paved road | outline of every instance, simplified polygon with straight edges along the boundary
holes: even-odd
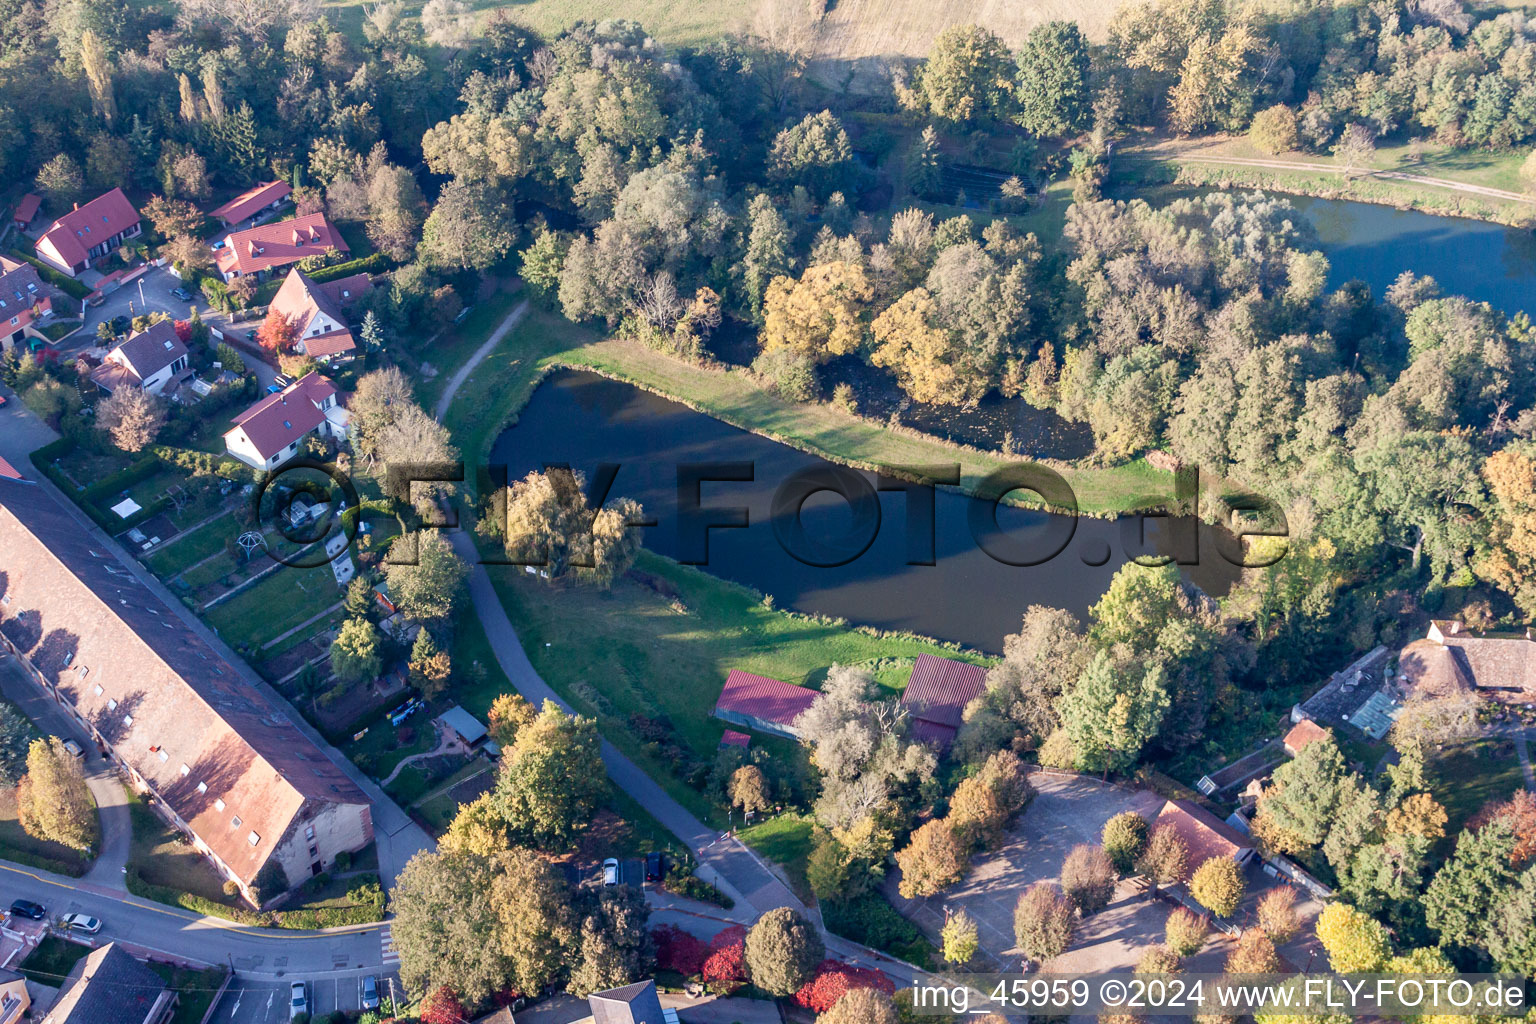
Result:
[[[240,978],[233,982],[207,1019],[210,1024],[288,1024],[292,981],[304,980],[312,1019],[318,1019],[337,1010],[355,1012],[361,1009],[362,978],[374,975],[381,996],[388,997],[390,976],[373,969],[311,979],[298,973],[278,981],[256,981]],[[396,991],[404,994],[397,974],[394,979]]]
[[[106,296],[102,305],[85,310],[83,329],[60,344],[61,351],[76,352],[97,345],[96,333],[97,325],[120,315],[132,317],[147,312],[166,312],[178,319],[186,319],[194,305],[205,318],[209,313],[209,308],[199,290],[190,289],[194,298],[189,302],[175,297],[171,291],[183,284],[167,267],[149,269],[144,275]]]
[[[240,674],[247,683],[263,693],[363,791],[372,805],[381,879],[388,889],[409,858],[421,849],[435,849],[435,841],[402,810],[384,791],[323,738],[287,700],[251,669],[241,657],[228,647],[196,614],[171,593],[140,562],[126,553],[47,479],[34,471],[27,454],[58,436],[13,399],[0,412],[0,455],[41,488],[53,494],[84,530],[115,554],[121,564],[156,594],[184,623],[218,651]]]

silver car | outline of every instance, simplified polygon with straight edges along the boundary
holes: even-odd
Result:
[[[61,918],[61,924],[65,929],[90,934],[95,934],[99,932],[102,926],[101,922],[95,918],[81,913],[72,913]]]
[[[294,981],[291,986],[290,1015],[290,1022],[303,1014],[309,1014],[306,984],[301,981]]]
[[[364,1010],[371,1010],[378,1009],[380,1005],[380,999],[378,989],[378,978],[372,974],[362,978],[360,982],[360,1008]]]

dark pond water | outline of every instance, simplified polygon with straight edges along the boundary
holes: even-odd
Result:
[[[631,386],[588,373],[564,371],[547,379],[535,392],[517,424],[497,438],[491,461],[508,466],[513,479],[549,464],[568,464],[592,478],[601,463],[620,463],[609,495],[638,499],[658,524],[643,530],[647,548],[685,561],[697,555],[696,532],[680,530],[678,464],[744,462],[754,466],[751,482],[710,482],[700,485],[704,509],[747,508],[747,527],[709,530],[706,570],[773,595],[780,606],[895,630],[908,630],[996,652],[1032,602],[1062,607],[1081,614],[1105,591],[1115,570],[1128,560],[1123,532],[1141,528],[1141,516],[1115,522],[1080,518],[1061,554],[1037,566],[1013,566],[992,559],[973,539],[969,525],[970,498],[942,490],[935,495],[932,565],[910,565],[906,499],[900,491],[877,493],[874,539],[855,559],[837,567],[811,566],[787,553],[776,535],[795,521],[789,512],[773,513],[774,492],[793,474],[830,464],[797,450],[741,430]],[[824,491],[805,500],[801,513],[806,549],[857,551],[863,540],[841,545],[857,525],[847,502]],[[1055,547],[1072,519],[1004,506],[996,519],[1007,540],[1035,557]],[[1239,572],[1217,552],[1215,530],[1199,524],[1199,564],[1186,569],[1188,577],[1214,596],[1225,593]],[[1175,531],[1193,526],[1148,518],[1149,544],[1138,544],[1131,553],[1174,551]],[[920,553],[927,531],[918,530],[916,548]],[[873,486],[873,474],[858,474]]]
[[[1445,294],[1460,294],[1512,313],[1523,311],[1536,313],[1536,232],[1467,219],[1439,216],[1366,203],[1290,196],[1292,204],[1313,224],[1321,247],[1331,262],[1329,285],[1333,288],[1352,278],[1366,281],[1378,299],[1404,270],[1435,277]]]

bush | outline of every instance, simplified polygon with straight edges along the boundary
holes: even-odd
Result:
[[[83,300],[92,293],[93,289],[87,285],[56,270],[40,260],[18,248],[13,248],[10,254],[36,267],[41,279],[78,300]]]
[[[321,283],[338,279],[361,273],[379,273],[388,267],[389,261],[385,254],[376,252],[368,256],[318,269],[307,274],[314,282]]]
[[[1151,946],[1144,951],[1138,962],[1135,973],[1156,975],[1179,973],[1181,968],[1180,957],[1165,946]]]
[[[929,957],[930,948],[918,929],[898,913],[879,892],[869,892],[853,899],[828,901],[821,906],[824,924],[829,931],[848,939],[922,965]]]
[[[1107,821],[1100,835],[1104,850],[1119,873],[1126,874],[1133,870],[1135,862],[1145,850],[1149,831],[1147,821],[1134,811],[1127,811],[1116,815]]]
[[[334,857],[334,865],[337,872],[344,872],[350,869],[352,862],[352,853],[348,851],[341,851]]]
[[[1185,908],[1180,907],[1170,914],[1165,926],[1165,938],[1167,946],[1178,956],[1183,957],[1195,954],[1205,945],[1209,932],[1209,924],[1207,920]]]
[[[812,401],[819,393],[820,387],[814,362],[787,349],[781,348],[761,353],[752,364],[752,370],[765,379],[769,389],[788,401],[801,402]]]
[[[848,992],[860,988],[874,989],[889,997],[894,994],[895,985],[883,972],[874,969],[860,968],[836,959],[826,959],[817,966],[814,977],[794,994],[796,1004],[817,1014],[825,1013]]]
[[[745,946],[746,931],[744,927],[737,925],[727,928],[716,934],[710,943],[708,955],[704,959],[699,972],[705,982],[746,981]]]
[[[239,885],[234,879],[227,879],[222,886],[222,890],[225,896],[232,899],[238,895],[239,891]]]
[[[655,948],[658,968],[673,971],[686,977],[692,977],[700,974],[711,951],[709,944],[673,924],[652,929],[651,935]]]
[[[1298,139],[1296,114],[1283,104],[1276,104],[1254,115],[1248,133],[1248,138],[1257,148],[1266,153],[1274,155],[1295,150]]]

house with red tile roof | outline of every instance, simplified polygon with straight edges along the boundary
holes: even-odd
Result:
[[[1332,731],[1309,719],[1304,719],[1292,727],[1283,738],[1282,743],[1284,750],[1293,757],[1311,743],[1332,737]]]
[[[947,749],[957,734],[965,708],[985,687],[987,671],[984,667],[922,653],[917,658],[901,699],[901,706],[911,717],[913,738]]]
[[[222,221],[226,228],[234,228],[242,224],[249,226],[261,215],[279,207],[292,191],[288,183],[280,180],[261,183],[235,197],[228,202],[210,212],[210,216]]]
[[[283,269],[306,258],[334,252],[348,253],[350,249],[340,233],[321,212],[287,220],[270,222],[227,235],[215,253],[216,268],[226,283],[242,276],[261,280],[273,271]]]
[[[808,709],[818,693],[808,688],[733,669],[729,674],[714,711],[714,716],[724,721],[759,731],[794,739],[800,738],[794,723],[798,716]]]
[[[358,347],[344,311],[369,293],[373,287],[366,273],[319,284],[295,267],[289,273],[270,304],[269,312],[276,311],[295,325],[295,351],[323,362],[352,358]]]
[[[52,223],[36,242],[37,257],[70,277],[74,277],[87,270],[92,262],[115,251],[123,241],[142,234],[140,215],[120,188],[115,188],[83,205],[76,204],[73,210]]]
[[[1214,857],[1230,857],[1242,866],[1256,853],[1250,838],[1194,803],[1183,800],[1167,800],[1153,823],[1153,827],[1166,826],[1172,828],[1182,841],[1188,853],[1186,868],[1190,876],[1206,861]]]
[[[224,436],[227,451],[233,456],[259,470],[269,471],[296,456],[306,440],[312,435],[340,440],[347,435],[349,415],[339,400],[339,392],[330,380],[312,372],[278,392],[264,397],[233,419],[233,426]]]
[[[121,387],[136,387],[152,394],[162,394],[171,383],[189,375],[190,353],[176,333],[173,320],[162,320],[131,336],[110,351],[101,365],[91,372],[90,378],[101,390],[110,393]]]
[[[0,255],[0,353],[6,352],[29,337],[48,340],[38,326],[52,317],[54,289],[42,281],[35,266]]]
[[[277,866],[290,887],[334,866],[336,855],[361,849],[374,840],[370,803],[341,767],[301,732],[287,711],[264,696],[233,663],[226,660],[75,519],[58,498],[29,480],[0,479],[0,648],[15,656],[34,684],[80,724],[154,812],[188,838],[189,843],[248,898],[275,896]]]

